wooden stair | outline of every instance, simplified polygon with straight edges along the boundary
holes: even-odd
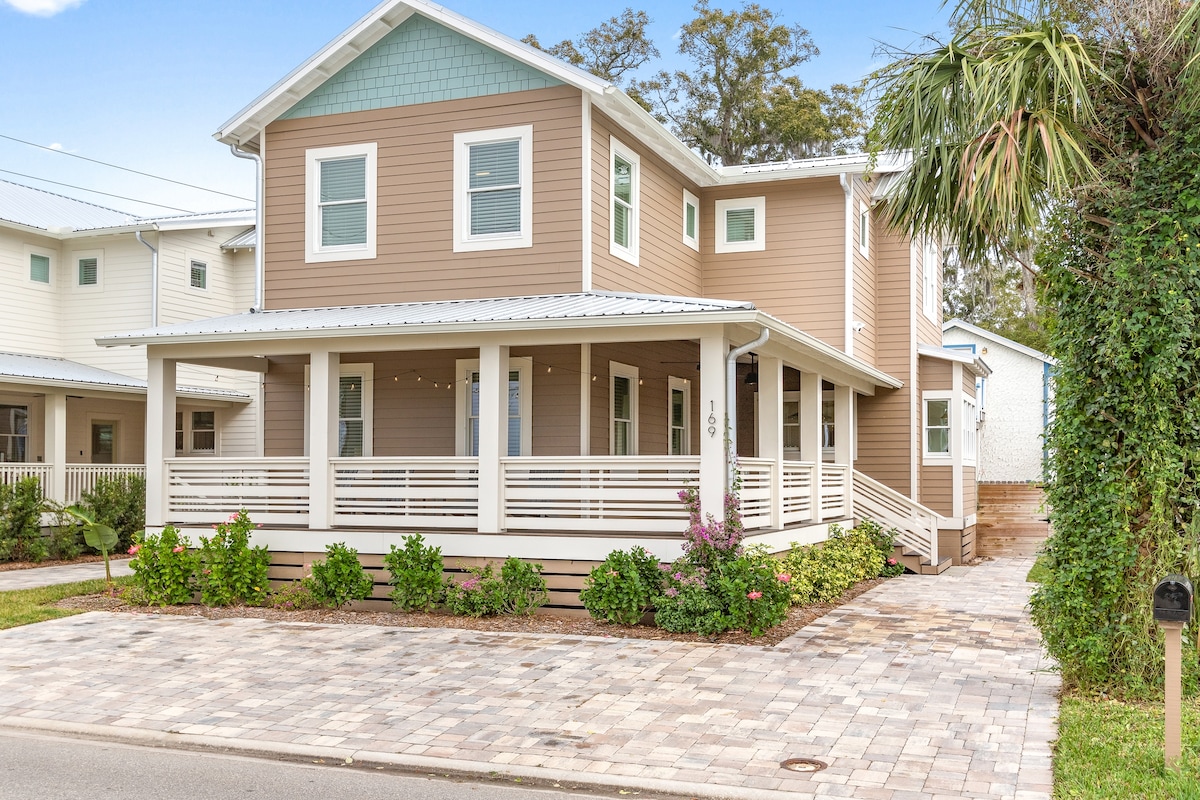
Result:
[[[898,544],[894,548],[894,557],[912,573],[927,575],[939,575],[952,565],[952,560],[949,556],[940,558],[937,564],[931,563],[930,559],[918,553],[906,549]]]
[[[977,552],[982,556],[1034,556],[1051,532],[1043,490],[1039,485],[1022,483],[1004,484],[980,483],[978,488],[977,526],[976,533]]]

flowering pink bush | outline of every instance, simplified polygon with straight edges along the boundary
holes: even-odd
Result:
[[[695,487],[689,487],[678,494],[680,500],[684,502],[688,512],[689,522],[685,535],[684,550],[692,559],[710,567],[720,561],[737,557],[744,534],[744,528],[740,511],[740,499],[735,491],[726,493],[724,500],[725,520],[716,522],[711,513],[701,520],[699,494]]]
[[[136,555],[139,551],[142,545],[134,544],[127,551],[129,555]]]
[[[757,600],[763,597],[763,593],[759,591],[752,591],[746,594],[748,599],[753,600]]]
[[[191,602],[194,595],[195,575],[198,563],[196,554],[188,551],[188,541],[172,526],[168,526],[158,535],[142,532],[139,540],[127,550],[132,557],[130,566],[134,572],[134,582],[130,597],[132,602],[148,605],[166,606]]]

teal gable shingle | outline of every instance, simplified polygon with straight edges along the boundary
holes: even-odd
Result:
[[[296,119],[348,112],[459,99],[560,86],[562,82],[421,16],[414,15],[290,109],[281,119]]]

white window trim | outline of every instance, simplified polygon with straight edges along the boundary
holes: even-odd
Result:
[[[349,376],[360,376],[364,383],[363,400],[363,458],[371,457],[373,453],[373,413],[374,365],[371,361],[363,363],[339,363],[339,378]],[[311,390],[310,365],[305,363],[304,372],[304,456],[309,456],[310,400]],[[335,424],[339,421],[338,416],[339,408],[332,409]]]
[[[864,256],[869,256],[870,249],[871,216],[869,206],[864,202],[860,200],[859,207],[859,229],[858,244],[859,252]]]
[[[639,372],[637,367],[613,361],[609,362],[609,384],[608,403],[609,431],[609,455],[615,455],[615,426],[616,420],[613,414],[613,400],[615,392],[615,378],[620,377],[628,378],[630,382],[630,452],[626,455],[635,456],[639,454],[639,387],[640,383]]]
[[[690,382],[686,379],[670,376],[668,380],[667,411],[667,443],[669,452],[671,445],[671,437],[674,431],[672,416],[673,407],[672,403],[674,391],[682,391],[684,407],[683,430],[683,452],[677,455],[691,455],[691,435],[692,431],[691,416],[691,389]]]
[[[532,203],[533,169],[533,125],[525,125],[488,130],[456,133],[454,137],[453,194],[453,252],[465,252],[532,247],[533,243]],[[468,170],[470,164],[469,149],[472,145],[514,139],[519,141],[520,219],[520,231],[515,233],[470,235],[470,203]]]
[[[74,289],[82,291],[103,291],[105,273],[104,264],[104,250],[92,250],[90,251],[75,251],[71,253],[70,261],[72,273],[71,284]],[[81,259],[96,258],[96,269],[97,279],[95,284],[79,284],[79,263]]]
[[[183,441],[183,449],[175,449],[175,456],[181,456],[212,457],[219,456],[221,447],[221,434],[222,416],[219,409],[188,407],[177,407],[176,412],[181,418]],[[214,450],[195,450],[193,440],[194,426],[193,413],[210,411],[214,413]],[[177,428],[176,433],[181,431]]]
[[[700,248],[699,240],[700,232],[700,203],[698,197],[694,194],[686,189],[683,190],[682,227],[683,232],[682,241],[692,249],[698,252]],[[689,237],[687,230],[687,210],[690,205],[694,210],[695,227],[694,236]]]
[[[938,261],[938,249],[936,243],[929,241],[924,244],[922,260],[922,308],[924,316],[931,321],[937,322],[937,278],[933,269],[933,264]]]
[[[975,399],[963,396],[962,403],[961,436],[963,457],[962,461],[965,466],[977,466],[978,454],[978,406]]]
[[[714,234],[714,252],[721,253],[753,252],[765,250],[766,196],[753,197],[717,200],[715,204],[716,219]],[[753,241],[743,242],[728,242],[727,212],[740,209],[753,209],[755,213],[755,233]]]
[[[480,371],[480,359],[457,359],[455,370],[456,417],[455,432],[455,451],[458,456],[469,456],[470,446],[468,434],[468,422],[470,410],[470,373]],[[521,389],[519,414],[524,422],[521,429],[520,456],[527,456],[532,454],[532,409],[533,389],[532,385],[533,365],[533,357],[509,357],[506,373],[517,371]]]
[[[927,465],[952,465],[955,458],[955,430],[958,414],[955,408],[953,390],[931,390],[922,393],[922,403],[921,412],[922,416],[921,433],[921,438],[923,462]],[[928,410],[929,401],[946,401],[948,412],[948,427],[947,431],[949,452],[944,453],[928,451],[928,431],[929,427]]]
[[[376,258],[377,204],[377,143],[368,143],[309,149],[305,151],[305,263],[317,263],[336,261],[372,259]],[[367,227],[366,242],[361,245],[344,245],[325,247],[321,245],[319,201],[320,162],[365,156],[365,180],[367,211]]]
[[[27,283],[37,287],[48,288],[55,286],[55,276],[57,265],[56,255],[53,251],[37,247],[26,245],[24,249],[24,258],[25,278]],[[33,280],[32,275],[32,259],[34,255],[45,257],[49,260],[48,275],[48,281],[44,282]]]
[[[636,266],[639,266],[640,250],[640,211],[641,207],[640,196],[640,157],[633,151],[614,138],[610,136],[610,154],[608,176],[609,187],[608,198],[609,234],[609,250],[611,254]],[[614,185],[615,161],[618,156],[631,164],[631,210],[629,224],[629,247],[621,246],[615,240],[616,228],[613,204],[615,200]]]
[[[208,293],[210,285],[210,273],[208,260],[187,255],[187,266],[185,279],[187,289],[190,291]],[[197,287],[191,284],[191,271],[193,263],[201,264],[204,268],[205,280],[203,287]]]

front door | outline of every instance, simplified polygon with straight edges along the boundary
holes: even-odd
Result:
[[[115,432],[116,424],[112,422],[93,422],[91,426],[91,464],[114,464],[115,438]]]

